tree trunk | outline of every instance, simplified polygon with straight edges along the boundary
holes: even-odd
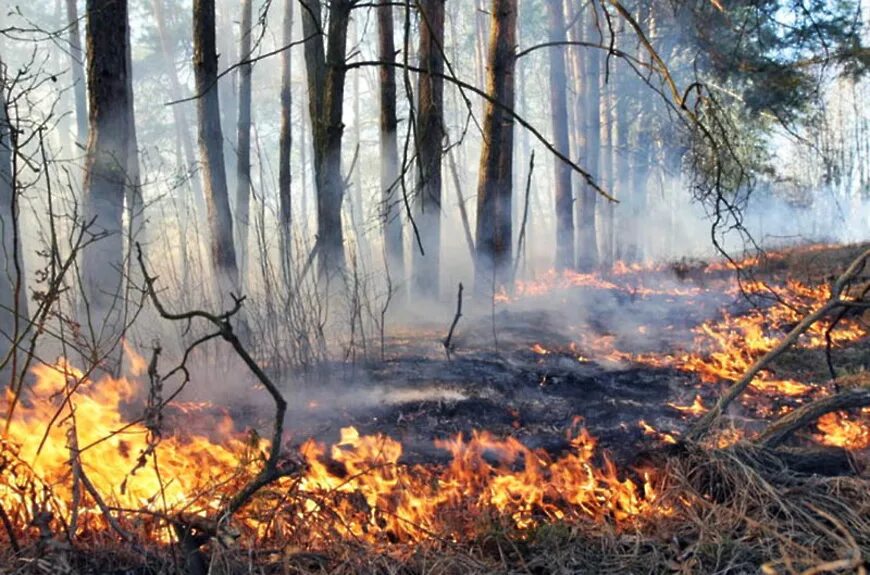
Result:
[[[236,128],[237,124],[239,69],[235,68],[222,77],[218,87],[219,99],[222,103],[221,114],[223,140],[222,144],[225,163],[227,185],[229,190],[237,190],[237,155]],[[218,56],[218,70],[226,69],[237,63],[238,59],[236,53],[237,45],[235,41],[234,24],[237,17],[234,11],[237,2],[233,0],[214,0],[216,4],[216,24],[219,34],[216,40],[216,49]]]
[[[415,208],[417,223],[424,252],[414,249],[414,286],[416,294],[436,299],[439,293],[441,197],[442,189],[442,146],[444,135],[443,80],[440,76],[444,70],[443,52],[445,0],[421,0],[420,5],[421,15],[418,57],[422,71],[419,75],[416,136],[417,140],[418,172]]]
[[[88,113],[86,99],[86,89],[81,42],[77,4],[77,0],[66,0],[67,19],[69,24],[68,33],[70,63],[73,81],[77,132],[77,141],[83,146],[88,140]]]
[[[223,148],[223,137],[221,128],[219,94],[217,86],[217,70],[218,60],[216,50],[215,25],[215,0],[193,0],[194,75],[197,95],[198,141],[201,167],[203,174],[205,195],[210,232],[211,259],[221,293],[238,289],[238,271],[233,240],[233,227],[229,202]]]
[[[617,259],[630,262],[634,260],[632,243],[633,229],[632,213],[633,209],[631,163],[629,145],[629,114],[630,102],[626,82],[624,66],[618,60],[614,68],[614,91],[613,104],[615,108],[614,141],[614,179],[612,185],[613,196],[620,198],[622,202],[619,209],[618,226],[614,229]]]
[[[555,265],[557,270],[571,269],[574,265],[574,229],[572,180],[572,171],[569,165],[558,158],[554,158],[556,230],[556,250]],[[553,138],[556,149],[567,157],[571,156],[569,146],[566,74],[565,63],[565,48],[561,45],[549,47],[550,106]],[[565,43],[565,24],[562,0],[547,0],[547,6],[549,30],[549,41],[553,43]]]
[[[123,244],[122,225],[125,197],[128,187],[128,163],[131,131],[130,122],[131,99],[127,47],[128,38],[127,1],[123,0],[108,3],[97,0],[87,0],[87,44],[89,107],[89,135],[84,185],[84,217],[92,233],[105,235],[83,249],[82,260],[83,294],[87,301],[86,311],[90,313],[95,326],[105,326],[104,336],[120,335],[120,313],[123,294]]]
[[[22,261],[19,213],[14,156],[16,148],[15,134],[8,115],[5,98],[7,88],[0,77],[0,220],[2,227],[0,254],[0,335],[0,361],[4,361],[17,340],[22,336],[21,331],[27,323],[28,314],[24,272]],[[11,384],[15,376],[10,370],[3,369],[3,378]],[[6,365],[16,366],[17,362],[13,360]]]
[[[608,82],[606,64],[604,62],[599,68],[600,96],[599,100],[602,104],[600,111],[600,180],[603,188],[613,191],[613,161],[612,140],[613,118],[612,109],[613,103],[611,86]],[[601,263],[606,267],[613,265],[613,205],[611,201],[603,204],[599,204],[601,209]]]
[[[379,69],[381,87],[380,96],[380,183],[382,194],[382,221],[387,262],[391,277],[398,278],[401,285],[404,279],[404,257],[401,214],[404,207],[398,182],[399,172],[399,161],[397,135],[396,95],[394,30],[392,6],[392,0],[382,0],[377,9],[378,25],[379,59],[386,64]]]
[[[601,94],[599,82],[601,63],[601,52],[594,48],[586,48],[584,52],[586,56],[585,77],[582,88],[585,113],[583,124],[586,132],[586,148],[585,165],[597,178],[600,173],[601,108],[600,103]],[[598,193],[584,181],[580,189],[581,219],[579,223],[577,265],[579,271],[586,272],[592,271],[598,264],[598,248],[596,218],[596,206]],[[586,15],[585,28],[585,41],[592,43],[600,43],[599,23],[601,18],[594,3],[589,5],[592,13]]]
[[[238,261],[239,265],[240,283],[244,287],[247,271],[251,185],[251,99],[252,65],[250,63],[239,66],[239,85],[236,160],[236,218]],[[249,61],[251,54],[252,0],[241,0],[240,61]]]
[[[292,171],[291,166],[292,134],[292,51],[286,48],[281,54],[282,70],[282,77],[280,98],[281,110],[279,144],[279,213],[280,253],[282,270],[285,283],[289,285],[291,279],[292,259],[292,247],[291,224],[292,213],[291,196]],[[293,5],[298,0],[284,0],[284,8],[282,26],[283,45],[287,47],[292,41]]]
[[[318,269],[321,277],[343,273],[346,267],[341,212],[344,190],[341,156],[341,146],[344,126],[342,122],[343,102],[346,72],[345,61],[348,23],[353,0],[333,0],[329,5],[329,23],[325,50],[322,42],[314,39],[305,43],[305,54],[309,95],[309,105],[313,142],[315,175],[317,194],[317,211],[318,233],[317,237]],[[301,0],[303,31],[305,37],[316,36],[321,33],[322,27],[321,5],[319,0]]]
[[[513,133],[514,119],[503,107],[514,108],[514,78],[516,38],[517,0],[493,0],[487,79],[487,92],[501,107],[489,102],[485,104],[484,124],[484,138],[480,163],[477,202],[476,247],[477,253],[475,290],[483,295],[492,284],[503,285],[511,280],[512,222],[511,218],[513,158]]]

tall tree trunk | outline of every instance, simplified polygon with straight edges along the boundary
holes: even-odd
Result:
[[[5,361],[12,349],[13,343],[20,339],[28,317],[24,270],[22,261],[17,182],[14,157],[16,151],[15,132],[10,123],[5,97],[7,87],[2,77],[0,81],[0,220],[2,227],[0,254],[0,361]],[[17,364],[14,356],[2,373],[3,379],[11,384],[15,384],[12,370]],[[0,61],[0,69],[4,65]]]
[[[222,143],[225,160],[226,176],[229,190],[237,190],[237,143],[236,138],[239,101],[238,100],[239,69],[235,68],[222,77],[218,87],[219,99],[222,103],[221,110],[221,118],[223,139]],[[235,40],[234,24],[238,18],[235,9],[238,0],[216,0],[216,25],[219,32],[217,39],[216,49],[218,54],[218,70],[225,70],[238,62],[237,51],[237,44]]]
[[[187,115],[188,103],[171,105],[174,121],[176,125],[183,153],[178,159],[179,164],[183,166],[184,173],[188,175],[194,196],[194,205],[200,215],[204,210],[204,201],[199,179],[198,170],[194,169],[196,161]],[[165,0],[152,0],[152,6],[160,40],[161,50],[164,57],[164,65],[170,85],[170,96],[173,101],[183,100],[187,95],[178,77],[172,45],[172,41],[167,30],[164,8]]]
[[[89,108],[89,134],[84,187],[84,218],[91,226],[91,232],[105,235],[84,248],[82,256],[83,287],[93,327],[108,339],[119,334],[123,293],[123,244],[122,225],[125,197],[127,193],[131,129],[130,122],[131,99],[129,75],[127,1],[106,2],[87,0],[87,45]]]
[[[69,26],[68,30],[69,52],[74,90],[75,107],[77,131],[77,141],[83,146],[88,140],[88,113],[86,99],[86,87],[83,63],[84,59],[82,52],[77,0],[66,0],[67,17]]]
[[[366,212],[363,190],[363,156],[365,152],[362,142],[362,118],[360,93],[360,78],[362,71],[357,68],[352,75],[353,107],[354,120],[353,131],[356,160],[353,170],[353,184],[351,188],[352,201],[350,203],[358,261],[364,271],[371,264],[371,252],[366,234],[365,217]],[[350,28],[352,45],[357,45],[361,42],[359,26],[356,21],[352,21]]]
[[[601,107],[600,102],[601,94],[599,82],[601,63],[601,55],[599,50],[594,48],[586,48],[584,52],[586,59],[585,74],[582,90],[585,115],[582,123],[586,133],[586,152],[585,163],[588,169],[598,178],[600,173],[600,165]],[[584,181],[580,189],[581,219],[578,223],[578,243],[577,266],[579,271],[590,272],[598,265],[598,247],[596,223],[596,206],[598,193]],[[601,37],[599,29],[600,17],[595,2],[588,5],[591,12],[585,15],[585,41],[591,43],[601,43]]]
[[[236,183],[237,187],[235,216],[236,220],[238,260],[241,286],[245,285],[247,271],[251,186],[251,100],[252,66],[250,63],[239,66],[239,82],[236,163]],[[250,60],[251,52],[252,0],[241,0],[240,61]]]
[[[379,70],[381,87],[380,96],[380,181],[382,196],[381,213],[387,262],[391,277],[397,278],[402,285],[404,278],[404,256],[401,213],[403,208],[400,187],[397,181],[399,174],[399,161],[397,137],[396,88],[395,67],[395,50],[392,0],[382,0],[377,9],[378,25],[378,42],[379,58],[384,64]]]
[[[612,186],[614,195],[622,200],[618,216],[618,226],[614,229],[617,259],[633,261],[632,235],[633,225],[632,221],[633,199],[631,193],[631,165],[629,145],[629,114],[630,104],[629,95],[626,84],[625,70],[620,61],[614,68],[614,93],[613,104],[615,108],[614,141],[614,180]]]
[[[418,58],[421,70],[418,88],[416,143],[418,159],[418,181],[415,205],[416,218],[424,253],[418,249],[414,249],[414,288],[418,295],[435,298],[439,295],[441,202],[442,184],[442,147],[444,134],[443,81],[444,62],[443,52],[445,0],[422,0],[420,4],[421,16]]]
[[[346,73],[345,62],[349,16],[354,2],[350,0],[332,0],[329,5],[329,23],[325,50],[322,42],[315,39],[305,43],[305,55],[309,93],[309,105],[313,142],[315,174],[317,194],[317,231],[318,269],[321,277],[343,273],[346,268],[346,259],[343,244],[341,209],[344,193],[341,146],[344,127],[342,121],[343,103]],[[299,0],[303,6],[302,13],[303,32],[306,37],[319,35],[323,29],[320,0]]]
[[[600,180],[604,188],[613,191],[613,149],[612,142],[613,116],[612,112],[613,102],[611,86],[607,77],[607,65],[605,61],[599,68],[600,96],[599,100],[602,104],[600,111],[600,151],[601,155],[600,164]],[[606,267],[613,265],[613,214],[614,210],[612,202],[599,204],[601,219],[601,263]]]
[[[556,250],[555,265],[558,270],[571,269],[574,265],[574,220],[573,213],[572,172],[571,167],[559,158],[554,158],[556,231]],[[557,150],[568,158],[571,154],[569,146],[566,74],[565,63],[565,49],[563,45],[553,45],[549,51],[550,109],[554,144]],[[562,0],[547,0],[547,7],[549,30],[549,41],[556,44],[565,42],[565,24]]]
[[[286,48],[281,54],[282,74],[280,100],[281,108],[279,146],[279,213],[280,253],[282,270],[285,283],[289,285],[291,280],[292,260],[292,246],[291,223],[292,214],[291,193],[292,174],[291,163],[292,137],[292,51]],[[293,6],[297,0],[284,0],[284,8],[282,24],[283,45],[287,46],[292,42]]]
[[[229,202],[223,148],[223,137],[221,128],[219,94],[217,86],[217,70],[218,60],[216,50],[215,23],[215,0],[193,0],[193,35],[194,45],[193,62],[196,90],[199,97],[197,101],[198,141],[210,232],[211,258],[221,294],[238,288],[238,271],[233,239],[233,227]]]
[[[487,102],[485,106],[484,123],[484,138],[480,162],[477,203],[476,247],[477,253],[475,290],[480,294],[488,293],[486,288],[494,282],[499,286],[511,281],[512,223],[511,216],[513,160],[513,135],[514,119],[503,107],[514,109],[514,78],[516,38],[517,0],[493,0],[487,78],[487,94],[502,105]]]

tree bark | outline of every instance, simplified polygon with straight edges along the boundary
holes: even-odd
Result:
[[[129,77],[127,1],[123,0],[113,2],[87,1],[87,47],[89,107],[89,134],[84,185],[84,221],[91,225],[90,232],[104,236],[83,248],[82,261],[83,294],[87,300],[87,310],[91,315],[92,325],[106,327],[102,334],[108,337],[120,334],[120,314],[123,295],[123,241],[122,226],[125,198],[128,188],[129,155],[131,131],[130,120],[131,98]]]
[[[574,267],[574,225],[572,181],[572,169],[557,156],[554,160],[556,228],[556,245],[555,266],[557,270],[570,269]],[[565,49],[563,45],[553,45],[549,51],[550,109],[554,144],[561,154],[571,157],[571,153],[569,145]],[[564,43],[566,39],[562,0],[547,0],[549,39],[550,43]]]
[[[66,0],[67,19],[69,27],[68,34],[70,63],[72,74],[74,93],[76,122],[77,128],[77,141],[83,146],[88,140],[88,117],[86,88],[80,32],[77,0]]]
[[[233,227],[229,202],[223,148],[223,137],[221,128],[219,94],[217,84],[217,70],[218,60],[216,50],[215,23],[215,0],[193,0],[194,69],[197,98],[198,140],[200,159],[204,182],[204,189],[210,232],[211,260],[221,293],[238,289],[238,271],[233,239]]]
[[[486,102],[484,118],[484,140],[481,154],[477,200],[476,248],[477,252],[475,291],[479,294],[487,293],[487,288],[493,284],[502,285],[510,281],[512,245],[512,210],[513,134],[514,118],[502,107]],[[517,0],[493,0],[487,78],[487,92],[494,100],[511,109],[514,105],[514,78],[516,38]]]
[[[292,242],[291,227],[292,215],[291,192],[292,174],[291,161],[292,139],[292,51],[286,48],[281,55],[282,75],[280,99],[281,109],[279,143],[279,215],[280,253],[282,270],[285,283],[289,284],[291,279],[292,261]],[[297,0],[284,0],[284,9],[282,23],[283,46],[287,46],[292,42],[293,6]]]
[[[417,192],[415,198],[415,211],[420,238],[425,254],[418,249],[414,249],[414,286],[416,294],[437,299],[439,292],[440,251],[440,225],[442,205],[442,147],[444,135],[443,79],[444,67],[443,51],[445,0],[422,0],[420,4],[421,16],[418,54],[422,71],[419,76],[417,112],[416,143],[418,163]]]
[[[241,286],[245,283],[247,266],[251,186],[251,101],[252,66],[249,62],[239,67],[239,82],[236,163],[236,218],[238,261]],[[249,61],[251,54],[252,0],[241,0],[240,62]]]
[[[346,268],[341,212],[344,190],[341,147],[344,127],[342,120],[344,92],[346,75],[345,62],[349,16],[354,2],[350,0],[333,0],[329,5],[329,25],[326,37],[326,49],[318,39],[322,29],[321,5],[319,0],[300,0],[302,7],[304,37],[315,37],[305,43],[305,55],[309,93],[309,108],[312,130],[317,201],[318,233],[317,237],[318,269],[321,278],[343,273]]]
[[[404,256],[401,215],[403,208],[402,200],[397,181],[399,174],[399,161],[397,137],[397,129],[398,125],[396,109],[395,46],[392,0],[382,0],[377,9],[378,25],[378,41],[379,59],[386,64],[379,68],[381,90],[380,95],[380,179],[382,209],[381,213],[387,262],[392,277],[404,280]]]

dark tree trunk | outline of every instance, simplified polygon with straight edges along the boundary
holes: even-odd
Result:
[[[397,181],[399,173],[399,161],[397,137],[396,88],[395,67],[395,50],[392,0],[382,0],[377,9],[378,23],[378,39],[379,59],[386,64],[379,68],[381,90],[380,95],[380,182],[382,193],[382,221],[387,262],[392,277],[397,278],[403,283],[404,277],[404,257],[401,214],[404,207],[400,187]]]
[[[69,24],[68,33],[70,63],[74,90],[75,109],[77,130],[77,141],[83,146],[88,140],[88,115],[86,99],[86,88],[81,41],[77,4],[77,0],[66,0],[67,19]]]
[[[418,180],[415,210],[420,237],[425,254],[418,249],[414,249],[414,288],[418,295],[437,299],[439,293],[441,197],[442,187],[442,147],[444,135],[443,80],[444,63],[443,51],[445,0],[422,0],[420,4],[421,16],[419,46],[420,72],[418,90],[416,141],[418,160]]]
[[[233,239],[233,227],[229,202],[223,148],[223,137],[221,128],[219,95],[217,85],[217,70],[218,60],[216,50],[215,25],[215,0],[193,0],[193,11],[194,67],[196,91],[199,96],[197,102],[198,142],[210,232],[211,259],[221,293],[238,289],[238,272]]]
[[[514,108],[514,78],[516,38],[517,0],[493,0],[487,79],[487,94],[501,105],[486,102],[484,119],[484,139],[481,155],[477,199],[476,252],[476,291],[480,294],[486,293],[494,281],[497,286],[510,282],[512,245],[512,211],[513,135],[514,119],[503,107]]]
[[[252,66],[249,62],[239,67],[239,83],[236,162],[236,223],[238,239],[236,243],[238,252],[240,284],[244,286],[247,270],[251,185],[251,100]],[[241,0],[240,62],[250,60],[251,52],[252,0]]]
[[[120,317],[123,295],[123,243],[122,226],[125,198],[128,188],[128,173],[131,130],[130,119],[131,100],[127,46],[128,38],[127,1],[123,0],[111,2],[87,0],[87,46],[89,109],[89,135],[84,185],[84,216],[93,233],[105,235],[99,240],[86,246],[82,255],[82,274],[84,295],[95,326],[105,325],[104,336],[120,335]]]
[[[556,250],[555,265],[558,270],[574,268],[574,229],[572,179],[572,171],[569,165],[558,158],[554,158],[556,230]],[[554,145],[558,151],[567,157],[571,155],[569,145],[565,52],[564,46],[558,45],[549,48],[550,107]],[[549,30],[549,41],[555,43],[565,43],[565,23],[562,0],[547,0],[547,6]]]
[[[586,57],[582,89],[582,99],[585,113],[581,122],[586,134],[585,143],[585,165],[595,177],[599,176],[600,170],[601,94],[599,81],[601,62],[601,52],[597,49],[585,48],[583,53]],[[579,195],[581,217],[578,223],[578,241],[577,266],[579,271],[586,272],[592,271],[598,264],[598,248],[596,218],[596,207],[598,192],[582,180]],[[585,15],[585,41],[591,43],[601,43],[600,23],[601,17],[595,4],[591,3],[588,8],[590,12]],[[579,32],[576,39],[580,39]]]
[[[280,98],[281,108],[279,146],[279,215],[280,251],[282,270],[285,282],[289,284],[291,278],[292,260],[292,247],[291,224],[292,213],[291,194],[292,173],[291,166],[292,134],[292,51],[286,48],[281,54],[282,70],[282,77]],[[284,0],[284,8],[282,26],[282,35],[284,47],[292,43],[293,5],[298,0]]]
[[[353,2],[349,0],[333,0],[329,5],[329,25],[326,40],[326,49],[316,38],[305,43],[305,52],[314,156],[314,161],[317,196],[317,215],[318,229],[317,240],[319,273],[321,277],[343,273],[346,268],[341,212],[344,190],[342,170],[342,139],[344,126],[342,120],[344,91],[346,74],[345,59],[349,18]],[[321,4],[317,0],[300,0],[302,7],[303,32],[306,37],[318,35],[322,28]]]

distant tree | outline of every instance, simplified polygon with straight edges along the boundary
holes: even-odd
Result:
[[[0,230],[0,240],[2,244],[0,248],[0,362],[5,361],[14,341],[20,334],[27,322],[28,314],[21,246],[20,222],[18,218],[19,210],[13,159],[16,147],[14,139],[15,135],[7,109],[5,74],[3,61],[0,59]],[[4,370],[4,378],[11,381],[6,375]]]
[[[510,281],[512,246],[512,212],[513,140],[514,116],[507,111],[514,107],[514,74],[516,55],[517,0],[493,0],[491,10],[491,26],[487,78],[487,93],[499,105],[487,100],[484,113],[484,134],[480,162],[477,201],[475,289],[478,293],[486,293],[486,288],[494,283],[501,285]]]
[[[216,50],[215,23],[215,0],[193,0],[193,64],[197,98],[198,143],[210,232],[211,255],[213,270],[217,277],[218,287],[222,293],[238,289],[238,271],[233,238],[233,225],[230,211],[223,148],[223,137],[221,128],[219,95],[217,87],[217,75],[218,59]]]
[[[546,5],[549,25],[549,42],[555,44],[549,48],[550,109],[553,138],[556,147],[564,156],[570,156],[565,54],[564,44],[566,40],[562,0],[548,0]],[[558,270],[570,269],[574,268],[574,201],[572,189],[572,168],[558,157],[554,157],[555,188],[556,238],[556,252],[555,265]]]
[[[244,286],[247,270],[247,249],[248,245],[251,189],[251,129],[252,63],[243,63],[239,68],[239,78],[236,162],[236,210],[237,248],[240,278],[240,283]],[[251,60],[252,0],[242,0],[241,7],[240,62]]]
[[[396,59],[395,50],[392,0],[382,0],[377,8],[378,26],[378,47],[379,59],[385,64],[379,67],[380,81],[380,177],[382,211],[382,221],[387,262],[392,276],[401,280],[404,276],[404,256],[401,211],[403,207],[397,198],[399,187],[397,180],[399,173],[399,162],[397,136],[396,91],[395,64]]]
[[[292,136],[292,52],[286,48],[281,55],[281,86],[280,101],[281,107],[279,145],[279,215],[280,251],[282,270],[286,284],[290,281],[292,245],[291,232],[292,211],[291,196],[292,171],[291,166]],[[284,46],[288,46],[292,41],[293,15],[293,5],[298,0],[284,0],[284,8],[282,20],[282,39]]]
[[[443,88],[444,56],[443,52],[445,0],[421,0],[420,5],[420,30],[418,55],[421,69],[418,86],[416,141],[418,164],[418,172],[415,210],[420,239],[424,252],[419,249],[413,251],[415,292],[422,296],[437,298],[439,291],[440,254],[442,203],[442,149],[444,137],[444,115]]]
[[[88,121],[87,100],[84,70],[84,57],[82,51],[77,0],[66,0],[66,6],[68,26],[67,34],[68,34],[70,65],[72,71],[73,89],[75,104],[75,113],[77,129],[77,141],[84,146],[88,139]]]

